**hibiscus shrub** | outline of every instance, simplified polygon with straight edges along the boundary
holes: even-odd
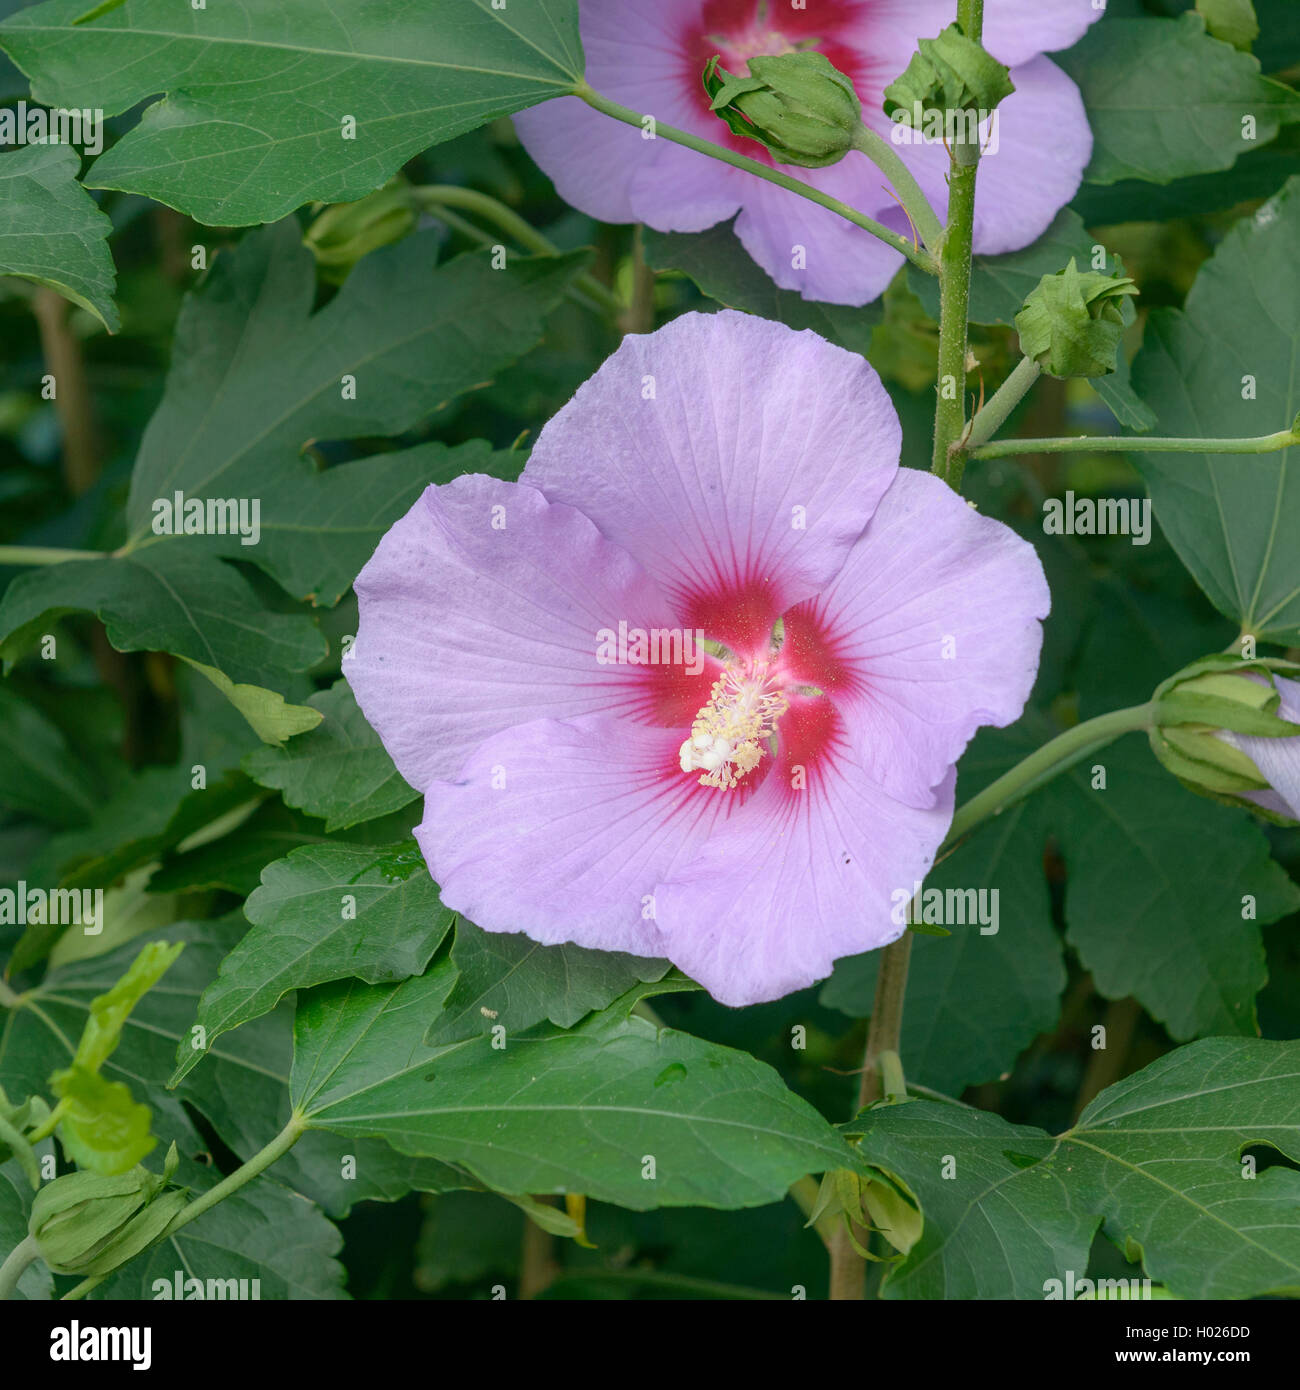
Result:
[[[0,1297],[33,1299],[410,1298],[1249,1299],[1300,1291],[1300,174],[1300,8],[1283,0],[461,0],[0,3],[0,274],[4,275],[0,571]]]

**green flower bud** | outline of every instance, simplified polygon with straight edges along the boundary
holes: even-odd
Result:
[[[951,113],[970,112],[983,120],[1015,89],[1007,67],[991,56],[981,45],[967,38],[955,22],[934,39],[922,39],[904,72],[884,89],[884,110],[893,120],[924,132],[926,113],[941,113],[948,128],[944,135],[952,146],[977,143],[978,121],[954,123]]]
[[[704,86],[711,99],[711,108],[737,134],[762,142],[779,163],[817,168],[837,163],[852,147],[861,123],[861,105],[849,78],[837,70],[822,53],[808,51],[782,55],[757,56],[749,60],[750,76],[733,75],[722,69],[716,56],[709,61],[703,75]]]
[[[1100,272],[1080,272],[1073,257],[1065,270],[1043,277],[1015,318],[1021,349],[1050,375],[1060,378],[1080,377],[1095,378],[1115,371],[1124,327],[1123,306],[1125,297],[1139,293],[1131,277],[1107,275]]]
[[[139,1167],[113,1178],[82,1170],[56,1179],[40,1189],[33,1201],[28,1228],[46,1264],[55,1273],[89,1276],[106,1274],[154,1242],[187,1202],[186,1189],[163,1192],[179,1160],[173,1143],[160,1176]]]
[[[305,235],[305,242],[316,258],[324,279],[335,284],[342,283],[356,262],[370,252],[401,239],[414,229],[417,220],[407,187],[396,181],[356,202],[329,206],[314,220]]]
[[[1261,29],[1251,0],[1197,0],[1196,9],[1205,21],[1208,33],[1213,37],[1225,42],[1242,51],[1249,52]]]
[[[1247,661],[1226,653],[1199,660],[1163,683],[1154,694],[1150,742],[1157,759],[1187,787],[1200,794],[1265,815],[1258,805],[1241,794],[1266,790],[1270,786],[1252,759],[1221,736],[1224,731],[1256,737],[1300,737],[1300,724],[1293,724],[1275,714],[1281,699],[1270,674],[1274,669],[1294,671],[1294,664],[1263,659]]]

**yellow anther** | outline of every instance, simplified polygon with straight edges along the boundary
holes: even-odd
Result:
[[[679,760],[683,772],[701,771],[700,784],[727,790],[756,767],[763,756],[765,743],[771,736],[789,704],[782,693],[768,689],[766,664],[747,671],[728,668],[713,685],[709,702],[699,711],[692,726],[691,736],[681,744]]]

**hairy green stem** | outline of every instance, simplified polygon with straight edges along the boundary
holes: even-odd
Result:
[[[1041,366],[1031,358],[1023,357],[1012,372],[975,416],[960,446],[962,453],[968,456],[973,448],[991,439],[1041,375]]]
[[[0,1302],[14,1298],[19,1280],[28,1267],[39,1258],[39,1250],[34,1237],[28,1235],[10,1252],[0,1267]]]
[[[944,227],[925,194],[907,166],[889,141],[864,123],[860,125],[853,141],[853,148],[867,157],[889,180],[902,206],[909,217],[923,245],[933,252],[937,252],[944,241]]]
[[[1089,754],[1109,744],[1124,733],[1149,729],[1155,707],[1149,703],[1113,711],[1076,725],[1045,744],[966,802],[957,811],[939,853],[950,850],[968,833],[985,820],[998,814]]]
[[[656,120],[651,128],[645,122],[653,120],[598,93],[583,81],[576,90],[576,95],[596,109],[613,118],[646,131],[653,128],[655,138],[663,138],[751,173],[832,211],[883,241],[927,273],[936,273],[936,262],[931,254],[914,246],[912,242],[838,199],[773,167]]]
[[[24,566],[51,565],[73,560],[90,560],[108,558],[107,552],[39,547],[10,546],[4,545],[0,547],[0,566]]]
[[[940,334],[935,427],[931,471],[960,491],[965,459],[957,450],[965,429],[965,395],[974,211],[980,148],[978,135],[974,141],[956,140],[951,148],[947,228],[940,256]],[[977,44],[982,40],[983,0],[959,0],[957,19],[964,35]]]
[[[424,209],[438,214],[447,209],[458,209],[479,216],[528,250],[545,255],[559,254],[559,248],[542,233],[509,207],[489,195],[456,185],[421,185],[411,189],[413,200]],[[605,310],[617,314],[623,313],[627,307],[615,292],[588,273],[584,272],[574,278],[573,285]],[[477,236],[479,230],[457,218],[446,219],[456,228]]]
[[[1122,436],[1088,436],[1032,439],[1011,439],[981,443],[965,451],[970,458],[995,458],[1019,455],[1090,452],[1124,452],[1139,453],[1182,452],[1212,454],[1265,454],[1300,446],[1300,431],[1293,428],[1265,436],[1229,439]]]

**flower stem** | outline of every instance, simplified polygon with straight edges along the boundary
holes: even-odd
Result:
[[[1000,813],[1092,752],[1107,745],[1125,733],[1150,728],[1154,706],[1148,703],[1110,712],[1079,724],[1046,743],[1002,776],[996,779],[957,810],[939,853],[952,849],[968,833],[985,820]]]
[[[459,209],[478,216],[496,227],[526,249],[544,255],[557,255],[560,249],[548,238],[505,204],[479,191],[455,185],[424,185],[411,188],[412,199],[425,210],[436,214],[443,209]],[[627,306],[612,290],[590,274],[584,272],[573,279],[573,285],[609,312],[622,314]]]
[[[923,244],[934,253],[938,251],[944,239],[944,227],[922,189],[903,160],[889,141],[864,123],[860,125],[853,142],[853,148],[863,154],[889,179],[900,202],[913,224]]]
[[[990,440],[1041,375],[1041,366],[1031,358],[1023,356],[1012,372],[974,418],[960,447],[963,454],[969,456],[972,449]]]
[[[1085,436],[1036,439],[1011,439],[980,443],[966,451],[971,458],[993,458],[1044,453],[1108,452],[1156,453],[1161,452],[1182,452],[1212,454],[1265,454],[1300,446],[1300,431],[1294,428],[1264,436],[1232,439],[1119,436]]]
[[[28,1267],[39,1258],[39,1250],[34,1237],[28,1235],[10,1252],[0,1267],[0,1301],[10,1300],[14,1297],[19,1280]]]
[[[295,1112],[281,1132],[262,1149],[219,1183],[185,1206],[169,1224],[153,1245],[158,1244],[232,1194],[257,1176],[291,1149],[307,1128],[302,1116]],[[64,1300],[78,1300],[93,1289],[106,1275],[86,1279],[64,1295]]]
[[[937,269],[934,257],[927,251],[917,248],[911,241],[838,199],[771,166],[656,120],[653,126],[655,137],[661,137],[751,173],[832,211],[883,241],[927,273],[934,274]],[[574,93],[594,108],[613,118],[646,131],[652,128],[645,123],[649,118],[604,96],[582,81]]]
[[[0,566],[51,565],[73,560],[90,560],[108,558],[108,552],[40,547],[8,546],[0,546]]]
[[[881,955],[855,1114],[882,1098],[886,1092],[884,1066],[888,1057],[890,1069],[897,1068],[897,1080],[901,1087],[900,1042],[905,995],[912,943],[912,932],[905,931],[900,938],[884,948]],[[866,1262],[854,1247],[846,1226],[841,1222],[830,1244],[830,1299],[835,1302],[864,1299]],[[861,1232],[858,1239],[865,1242],[868,1233]]]
[[[940,333],[935,431],[931,471],[960,492],[965,459],[955,450],[965,430],[965,391],[974,213],[980,145],[977,139],[953,141],[950,152],[948,223],[940,256]],[[982,40],[983,0],[958,0],[958,22],[965,36],[977,44]]]

